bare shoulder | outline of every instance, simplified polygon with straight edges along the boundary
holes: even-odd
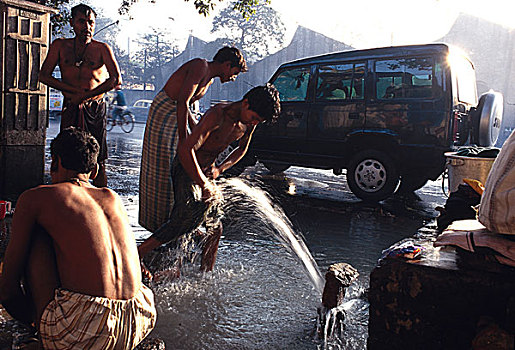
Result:
[[[74,39],[64,38],[57,38],[59,39],[55,39],[51,44],[51,46],[55,48],[60,49],[67,46],[72,44],[72,40]]]
[[[195,58],[187,62],[187,65],[191,67],[199,68],[208,67],[208,61],[204,59],[200,58]]]
[[[54,197],[58,196],[60,189],[55,186],[57,185],[41,185],[36,187],[29,189],[23,192],[18,199],[17,206],[21,204],[25,206],[29,205],[32,207],[36,207],[41,204],[46,203]]]
[[[225,107],[229,104],[225,103],[218,103],[207,111],[204,116],[201,120],[207,117],[212,119],[217,118],[215,119],[220,119],[224,116],[225,112]]]
[[[187,62],[184,66],[188,71],[194,72],[202,75],[207,71],[208,67],[208,62],[204,59],[199,58],[195,58]]]
[[[90,45],[97,50],[110,51],[111,49],[109,45],[107,43],[95,40],[92,40]]]

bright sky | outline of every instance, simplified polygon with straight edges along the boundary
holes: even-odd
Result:
[[[514,10],[515,0],[363,0],[359,1],[341,0],[272,0],[272,7],[278,11],[288,30],[286,44],[290,40],[297,25],[301,25],[358,48],[431,42],[446,34],[460,12],[467,13],[510,28],[515,28]],[[189,33],[207,41],[214,39],[210,32],[212,19],[217,11],[207,18],[197,14],[192,1],[176,0],[156,0],[153,5],[146,0],[141,0],[131,9],[132,20],[123,19],[120,23],[121,34],[119,40],[122,47],[127,45],[128,39],[135,40],[139,33],[146,32],[150,27],[166,28],[177,41],[180,47],[184,46]],[[115,19],[119,17],[116,13],[120,0],[91,0],[94,7],[104,9],[105,14]],[[218,10],[226,4],[227,0],[221,3],[216,2]]]

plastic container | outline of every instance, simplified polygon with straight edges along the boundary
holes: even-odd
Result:
[[[454,192],[458,189],[458,185],[463,183],[463,179],[466,178],[478,180],[484,185],[494,161],[495,161],[495,158],[472,157],[456,155],[456,152],[446,152],[445,155],[447,159],[446,166],[448,172],[449,192]]]

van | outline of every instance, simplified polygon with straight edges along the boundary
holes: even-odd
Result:
[[[244,162],[246,166],[258,160],[272,172],[284,171],[291,165],[331,170],[339,176],[345,168],[349,188],[358,197],[364,200],[377,201],[385,199],[395,192],[410,192],[422,187],[429,179],[436,180],[445,168],[445,153],[460,145],[473,144],[484,146],[494,145],[500,130],[503,106],[502,95],[491,91],[483,95],[478,102],[474,65],[460,50],[443,43],[379,48],[334,53],[298,60],[281,65],[269,81],[279,90],[282,110],[280,117],[275,124],[258,126]]]

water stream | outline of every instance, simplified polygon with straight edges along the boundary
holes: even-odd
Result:
[[[354,342],[360,341],[357,347],[350,346],[350,342],[343,339],[346,329],[332,334],[331,338],[319,339],[317,331],[316,317],[324,282],[318,267],[300,233],[296,232],[283,210],[260,188],[250,186],[240,177],[221,181],[224,195],[224,235],[220,247],[219,258],[214,272],[203,274],[197,271],[198,266],[189,265],[183,266],[181,278],[154,285],[159,301],[159,322],[155,332],[174,349],[276,349],[280,348],[295,349],[308,349],[319,347],[326,349],[358,349],[364,346],[362,337],[348,337]],[[345,306],[350,316],[352,309],[366,308],[365,301],[359,299],[364,289],[355,285]],[[194,248],[194,243],[185,245]]]

